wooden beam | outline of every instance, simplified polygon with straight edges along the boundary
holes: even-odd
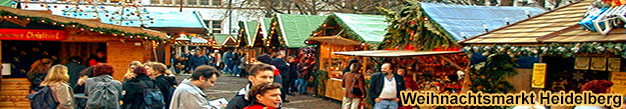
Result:
[[[25,20],[11,19],[5,19],[5,20],[13,23],[20,26],[25,27],[31,22]]]
[[[536,39],[539,42],[543,42],[543,41],[557,36],[561,34],[569,31],[570,30],[575,29],[581,27],[580,25],[571,25],[573,26],[569,26],[563,29],[556,31],[553,32],[544,36],[540,37]]]
[[[172,56],[171,55],[171,50],[172,52],[171,48],[171,44],[166,44],[165,47],[165,53],[166,51],[165,56],[165,61],[164,63],[169,66],[173,63],[170,63],[170,60]]]
[[[450,64],[450,65],[458,70],[465,71],[465,69],[464,69],[455,63],[451,61],[451,60],[446,57],[445,57],[442,55],[437,55],[437,56]]]

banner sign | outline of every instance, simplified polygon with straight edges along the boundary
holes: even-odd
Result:
[[[606,68],[607,58],[605,57],[592,57],[591,62],[592,63],[591,66],[591,70],[606,71],[607,66]]]
[[[25,40],[46,41],[57,41],[66,39],[68,35],[66,31],[58,30],[53,30],[33,29],[0,29],[0,40]]]
[[[610,81],[613,82],[612,91],[616,92],[614,93],[626,94],[626,90],[623,89],[626,89],[626,72],[612,72],[610,77]]]
[[[532,76],[531,87],[534,88],[543,88],[545,87],[545,83],[546,67],[547,67],[546,63],[534,63]]]

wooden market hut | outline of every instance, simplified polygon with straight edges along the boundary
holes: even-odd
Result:
[[[620,83],[624,73],[626,71],[624,62],[626,57],[624,50],[626,39],[624,33],[625,29],[621,26],[617,27],[605,35],[599,32],[586,30],[579,23],[592,3],[592,0],[583,0],[568,5],[510,25],[502,28],[470,38],[461,42],[470,53],[479,54],[486,52],[498,53],[489,48],[502,48],[511,53],[505,53],[518,58],[515,62],[520,65],[516,69],[518,74],[508,79],[523,82],[512,82],[515,87],[516,91],[532,91],[539,90],[562,91],[574,91],[578,92],[583,84],[592,80],[609,80],[615,83]],[[624,85],[617,84],[612,87],[617,93],[626,93],[622,89],[626,88]],[[543,73],[539,72],[533,72],[533,69],[540,69],[535,63],[542,63],[547,66]],[[472,56],[472,61],[480,61],[480,55]],[[544,75],[535,78],[533,75]],[[529,59],[526,57],[532,57],[537,59]]]
[[[274,52],[282,50],[287,50],[285,55],[294,55],[297,51],[298,47],[299,48],[307,47],[306,41],[308,37],[310,37],[312,31],[313,31],[319,27],[327,16],[307,15],[298,15],[282,14],[278,14],[272,19],[270,27],[269,33],[265,41],[265,46],[270,48],[269,52]]]
[[[234,36],[238,36],[235,34],[214,34],[212,39],[215,41],[215,45],[213,47],[217,49],[221,49],[223,50],[227,48],[233,48],[237,47],[238,43],[237,42],[237,38]]]
[[[335,13],[326,18],[326,19],[322,25],[312,33],[312,36],[308,38],[307,44],[314,44],[319,45],[317,48],[319,52],[317,59],[319,59],[318,70],[324,72],[328,72],[330,78],[326,83],[327,89],[326,87],[325,95],[330,98],[338,100],[343,99],[344,90],[337,90],[341,88],[341,79],[342,71],[349,66],[348,62],[356,57],[350,56],[338,55],[332,54],[332,52],[345,51],[355,51],[368,50],[370,47],[373,48],[380,44],[384,38],[386,32],[385,28],[390,24],[385,22],[385,17],[380,15],[347,14],[345,13]],[[366,62],[367,58],[362,58],[361,61]],[[366,68],[363,66],[363,73]]]
[[[1,54],[0,59],[6,67],[2,68],[4,76],[0,90],[2,99],[0,107],[20,107],[29,108],[29,101],[23,97],[29,93],[28,88],[30,84],[25,78],[25,73],[30,69],[30,65],[35,61],[44,58],[50,58],[55,60],[55,64],[66,64],[68,58],[74,56],[79,56],[86,60],[99,51],[105,52],[106,57],[105,62],[114,67],[114,73],[112,76],[117,80],[122,80],[128,66],[131,61],[149,61],[155,58],[152,51],[158,42],[167,41],[167,33],[145,29],[112,25],[93,21],[63,17],[49,14],[5,7],[0,7],[0,32]]]
[[[467,72],[469,61],[466,55],[462,53],[457,42],[471,36],[479,34],[498,27],[507,25],[506,19],[509,23],[522,20],[529,16],[538,14],[545,11],[539,8],[523,7],[500,7],[478,6],[454,5],[431,3],[425,3],[413,2],[408,5],[404,11],[392,13],[389,11],[385,11],[386,16],[391,17],[390,24],[386,30],[386,36],[378,48],[378,50],[360,51],[332,52],[335,54],[342,55],[364,57],[371,57],[369,63],[374,62],[379,65],[385,62],[394,63],[395,66],[403,67],[407,69],[407,74],[414,79],[417,86],[415,90],[429,90],[444,93],[458,93],[462,92],[463,81],[462,77],[457,74],[457,72]]]
[[[270,18],[259,18],[255,23],[247,21],[244,26],[247,26],[244,31],[247,33],[243,35],[248,35],[249,40],[246,41],[249,41],[244,43],[248,44],[248,48],[243,50],[247,53],[247,61],[251,63],[252,59],[261,54],[267,54],[269,53],[268,48],[265,43],[267,38],[268,34],[267,34],[271,24],[272,19]],[[241,25],[240,23],[240,27],[243,27]],[[240,44],[242,43],[244,42],[240,42]],[[256,25],[251,25],[254,24]]]
[[[68,8],[64,9],[58,8],[48,9],[53,14],[66,17],[93,20],[108,24],[140,28],[143,24],[143,28],[164,32],[171,36],[176,36],[173,38],[169,38],[168,42],[179,42],[177,43],[170,43],[160,44],[154,52],[157,54],[157,60],[152,60],[164,63],[168,66],[170,62],[169,59],[175,55],[181,56],[184,53],[194,48],[199,47],[198,45],[205,45],[208,43],[191,43],[187,41],[177,41],[176,38],[185,37],[189,38],[194,37],[202,38],[203,37],[208,37],[208,28],[201,17],[198,11],[187,12],[169,11],[163,11],[158,8],[154,8],[150,10],[144,10],[140,12],[136,12],[134,9],[127,11],[122,11],[121,14],[134,15],[125,17],[126,20],[121,20],[117,18],[120,12],[116,10],[120,10],[124,7],[117,7],[105,8],[102,5],[102,9],[98,8],[88,8],[84,9],[76,8]],[[79,13],[75,13],[77,9],[83,10]],[[176,51],[173,55],[171,51]],[[84,14],[82,15],[75,15],[77,14]],[[32,10],[37,10],[33,8]]]
[[[149,23],[145,23],[148,25],[148,29],[151,29],[167,33],[171,36],[179,36],[175,38],[170,38],[169,42],[174,42],[178,40],[175,39],[181,36],[181,35],[190,38],[189,42],[183,41],[178,41],[181,44],[171,43],[164,44],[158,47],[156,51],[158,55],[156,56],[163,57],[156,61],[165,63],[166,65],[170,65],[169,59],[175,55],[182,56],[182,54],[191,49],[193,49],[189,47],[202,48],[203,53],[207,52],[207,46],[210,46],[210,43],[204,38],[209,36],[205,33],[208,33],[208,28],[202,19],[198,11],[194,11],[190,13],[176,12],[170,12],[148,11],[151,13],[147,14],[154,19]],[[127,26],[130,26],[138,27],[141,26],[137,23],[133,24]],[[100,21],[112,21],[105,18]],[[177,51],[173,55],[171,51]]]
[[[239,43],[237,46],[239,49],[244,51],[246,55],[246,62],[251,63],[252,63],[250,60],[255,57],[257,56],[255,55],[257,51],[254,49],[255,39],[261,26],[259,21],[240,21],[239,23],[239,27],[241,28],[237,38]]]
[[[256,36],[258,28],[260,27],[258,21],[239,21],[240,32],[238,32],[242,34],[238,34],[238,38],[237,38],[239,43],[237,45],[238,48],[252,47],[254,38],[254,36]]]

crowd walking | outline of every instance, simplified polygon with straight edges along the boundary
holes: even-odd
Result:
[[[157,62],[149,62],[131,61],[121,81],[115,80],[112,75],[119,72],[114,72],[114,67],[104,62],[100,62],[95,59],[88,59],[89,66],[84,66],[80,57],[73,57],[68,59],[69,63],[64,65],[59,64],[53,66],[54,62],[49,59],[41,59],[34,63],[32,68],[29,72],[29,80],[33,83],[31,87],[32,92],[28,97],[31,101],[31,108],[86,109],[193,109],[197,108],[208,109],[218,108],[235,109],[255,109],[259,107],[281,108],[287,94],[305,94],[306,82],[307,75],[303,75],[301,61],[293,57],[287,57],[282,53],[264,54],[250,60],[246,59],[247,54],[240,50],[227,50],[221,55],[218,50],[211,53],[204,53],[198,48],[185,55],[174,57],[170,66]],[[222,73],[238,77],[244,77],[248,79],[248,84],[244,87],[232,98],[228,104],[220,105],[211,104],[202,90],[214,86],[217,79]],[[174,74],[187,74],[192,76],[178,83]]]

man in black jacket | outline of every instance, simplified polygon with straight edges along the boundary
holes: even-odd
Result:
[[[251,66],[248,72],[250,72],[250,75],[248,76],[249,84],[247,85],[238,92],[229,102],[226,108],[227,109],[241,109],[248,106],[251,102],[247,97],[247,93],[251,88],[252,86],[264,83],[267,83],[274,82],[274,72],[273,68],[269,65],[268,64],[258,63],[260,64],[255,64]]]
[[[405,86],[404,82],[403,77],[393,73],[391,67],[392,67],[390,63],[384,63],[381,67],[381,73],[376,73],[371,76],[370,81],[370,86],[369,93],[370,101],[375,101],[371,103],[375,109],[397,109],[399,105],[400,97],[400,91],[405,90]]]

